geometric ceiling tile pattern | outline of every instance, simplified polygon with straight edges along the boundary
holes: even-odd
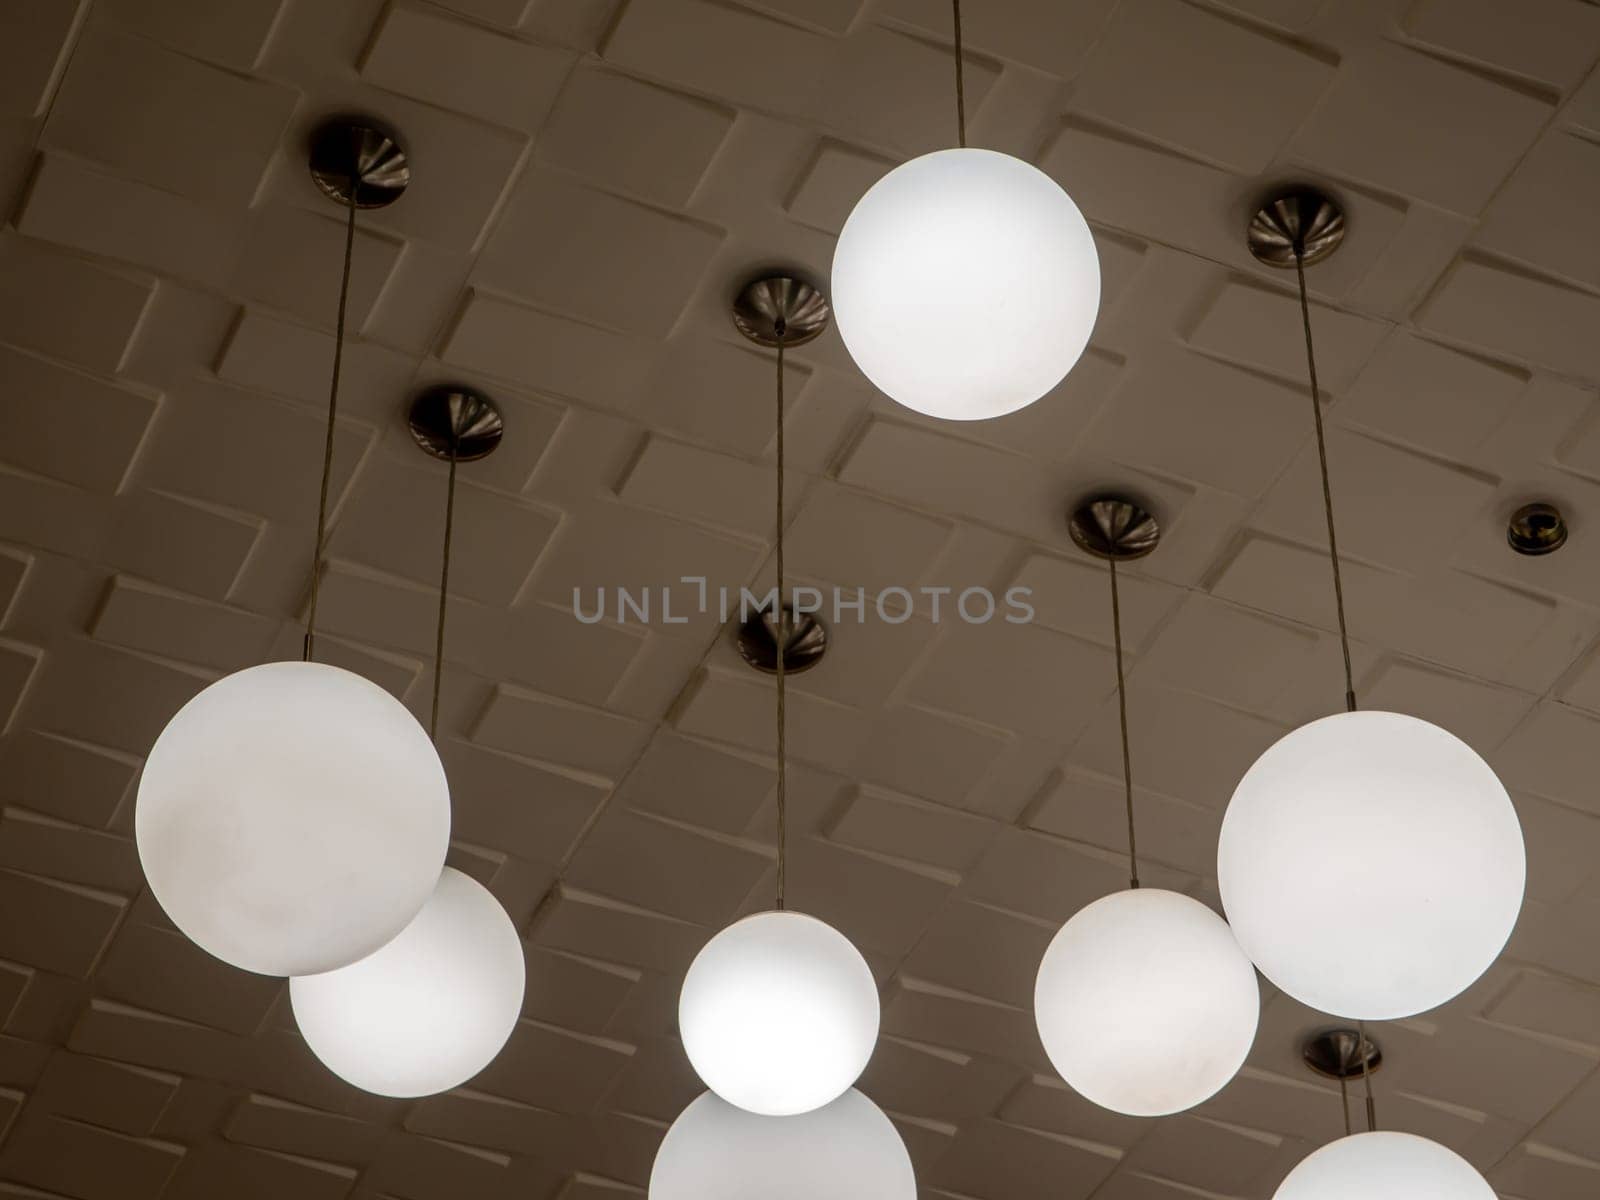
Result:
[[[891,164],[954,140],[946,0],[35,0],[0,19],[0,727],[0,1195],[114,1200],[250,1197],[622,1200],[641,1196],[664,1128],[699,1089],[675,1032],[680,976],[712,931],[771,896],[776,839],[770,683],[740,662],[716,597],[771,580],[772,363],[730,328],[728,297],[749,272],[780,262],[823,279],[850,206]],[[1340,195],[1350,220],[1345,248],[1310,272],[1358,686],[1365,701],[1441,722],[1486,755],[1511,788],[1529,844],[1529,896],[1508,951],[1476,986],[1441,1010],[1381,1027],[1380,1118],[1458,1149],[1510,1200],[1579,1200],[1600,1191],[1600,476],[1600,8],[1585,0],[996,0],[968,6],[966,83],[972,141],[1036,161],[1078,200],[1099,242],[1106,296],[1088,354],[1049,398],[999,421],[940,425],[877,396],[831,333],[789,356],[789,569],[801,585],[863,595],[863,610],[834,613],[828,658],[791,682],[791,903],[833,922],[863,950],[883,990],[883,1036],[862,1084],[900,1127],[925,1195],[990,1200],[1257,1200],[1341,1125],[1337,1092],[1298,1065],[1298,1039],[1322,1019],[1267,988],[1260,1035],[1243,1074],[1192,1115],[1138,1122],[1090,1106],[1049,1069],[1031,1017],[1031,978],[1051,931],[1080,905],[1123,885],[1120,761],[1105,578],[1066,538],[1065,508],[1088,489],[1118,483],[1147,497],[1166,528],[1159,552],[1125,570],[1129,700],[1147,879],[1215,904],[1214,841],[1232,785],[1266,744],[1342,700],[1292,280],[1252,261],[1240,232],[1267,185],[1310,178]],[[343,230],[304,170],[304,137],[329,112],[372,112],[404,133],[416,174],[404,200],[359,222],[318,649],[426,712],[445,471],[412,447],[400,413],[417,388],[452,379],[492,391],[507,416],[500,453],[462,468],[440,740],[454,795],[452,862],[495,892],[523,936],[529,978],[522,1020],[494,1066],[455,1092],[408,1103],[360,1094],[321,1069],[296,1032],[284,983],[226,968],[176,933],[145,887],[132,841],[133,785],[165,719],[221,672],[299,652]],[[1572,544],[1552,558],[1518,558],[1503,542],[1508,512],[1535,497],[1564,507]],[[965,589],[1028,589],[1031,621],[970,623],[954,607]]]

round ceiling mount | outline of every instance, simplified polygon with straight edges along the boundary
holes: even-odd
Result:
[[[1514,512],[1507,526],[1507,540],[1512,549],[1522,555],[1537,556],[1548,554],[1560,549],[1567,541],[1568,529],[1563,515],[1555,505],[1543,502],[1525,504]]]
[[[1079,505],[1069,516],[1069,531],[1073,541],[1081,549],[1098,558],[1126,561],[1144,557],[1156,548],[1161,535],[1157,519],[1138,502],[1121,496],[1108,495],[1093,498]]]
[[[814,613],[803,613],[796,615],[791,606],[785,604],[782,608],[786,649],[784,655],[785,675],[793,675],[809,670],[820,662],[828,647],[828,629]],[[751,667],[768,674],[775,674],[778,661],[779,634],[768,605],[744,618],[736,630],[735,639],[740,656]]]
[[[1296,245],[1301,246],[1303,265],[1310,266],[1330,256],[1342,243],[1346,230],[1343,210],[1331,196],[1316,188],[1302,185],[1289,188],[1268,197],[1252,218],[1247,233],[1247,246],[1258,261],[1273,267],[1290,268],[1294,266]]]
[[[1321,1030],[1308,1036],[1302,1044],[1302,1058],[1312,1071],[1323,1077],[1341,1080],[1358,1079],[1379,1069],[1383,1061],[1382,1050],[1369,1038],[1363,1038],[1355,1028],[1333,1027]]]
[[[459,462],[485,458],[500,444],[504,430],[503,418],[493,400],[483,392],[463,385],[443,384],[426,389],[413,400],[408,416],[408,426],[418,446],[432,456],[448,461],[452,456]]]
[[[386,208],[402,195],[410,182],[411,172],[408,156],[394,132],[376,121],[365,117],[337,117],[325,121],[312,134],[309,150],[309,165],[313,180],[325,195],[342,205],[350,205],[352,185],[355,190],[355,207],[363,209]]]
[[[828,301],[818,289],[794,276],[776,273],[753,279],[740,290],[733,303],[733,322],[743,336],[761,346],[772,348],[782,343],[786,348],[805,344],[820,335],[827,327],[831,313]]]

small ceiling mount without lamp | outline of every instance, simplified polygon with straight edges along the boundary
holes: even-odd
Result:
[[[1252,255],[1263,264],[1280,268],[1295,267],[1295,246],[1297,239],[1303,249],[1303,266],[1313,265],[1330,256],[1342,243],[1346,230],[1343,210],[1331,196],[1313,187],[1302,185],[1285,189],[1268,197],[1251,220],[1247,234],[1247,245]]]
[[[409,158],[396,133],[374,118],[345,116],[326,120],[311,134],[308,163],[313,180],[324,194],[341,205],[351,205],[352,180],[354,184],[354,207],[361,209],[381,209],[397,201],[411,182]]]
[[[463,385],[444,384],[428,388],[415,398],[408,413],[408,426],[417,445],[433,457],[448,461],[453,455],[459,463],[485,458],[497,448],[504,434],[503,418],[492,398],[480,391]]]
[[[1365,1037],[1355,1028],[1333,1027],[1321,1030],[1308,1036],[1302,1044],[1302,1057],[1307,1066],[1319,1076],[1342,1081],[1356,1080],[1375,1072],[1381,1067],[1383,1060],[1381,1048],[1369,1037]]]
[[[1554,552],[1567,544],[1568,528],[1562,513],[1555,505],[1543,501],[1523,505],[1512,514],[1507,529],[1507,540],[1512,549],[1524,556],[1540,556]]]

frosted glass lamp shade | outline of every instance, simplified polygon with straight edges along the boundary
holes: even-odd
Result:
[[[891,171],[870,188],[849,215],[838,240],[832,267],[831,298],[836,325],[852,358],[872,383],[904,407],[945,420],[976,420],[1000,416],[1031,404],[1057,385],[1082,355],[1095,322],[1101,293],[1098,253],[1086,222],[1069,196],[1047,175],[1018,158],[982,149],[949,149],[914,158]]]
[[[521,942],[511,921],[495,898],[472,878],[452,868],[444,868],[433,894],[417,916],[395,939],[361,961],[329,973],[291,979],[290,994],[295,1018],[310,1049],[335,1075],[366,1091],[391,1097],[417,1097],[445,1091],[470,1079],[492,1061],[508,1039],[519,1017],[526,984]]]
[[[877,986],[865,961],[848,939],[821,920],[793,911],[769,911],[747,917],[722,930],[703,947],[689,968],[679,997],[679,1027],[686,1054],[703,1082],[726,1101],[756,1114],[784,1116],[807,1112],[829,1103],[850,1087],[867,1064],[876,1043],[880,1014]]]
[[[1407,1017],[1442,1005],[1474,982],[1497,957],[1515,926],[1525,887],[1525,851],[1518,818],[1505,789],[1482,758],[1453,735],[1423,720],[1395,713],[1371,711],[1332,715],[1296,729],[1271,746],[1244,775],[1229,804],[1219,837],[1218,876],[1223,906],[1241,947],[1270,981],[1307,1006],[1339,1017],[1373,1020]]]
[[[1495,1193],[1475,1168],[1449,1149],[1430,1140],[1407,1133],[1382,1131],[1350,1135],[1325,1145],[1301,1161],[1284,1180],[1274,1195],[1274,1200],[1496,1200]]]
[[[238,671],[208,686],[179,710],[159,736],[147,759],[137,793],[134,828],[140,861],[154,896],[174,923],[205,951],[239,968],[268,975],[314,974],[346,965],[381,947],[405,927],[432,893],[446,854],[450,823],[449,795],[443,769],[428,736],[403,705],[378,686],[349,671],[318,663],[276,662]]]
[[[648,1190],[650,1200],[916,1200],[916,1186],[912,1165],[902,1140],[888,1117],[860,1092],[851,1088],[826,1106],[798,1116],[780,1117],[763,1116],[744,1111],[707,1091],[689,1105],[669,1129],[656,1155]]]
[[[1047,949],[1036,980],[1035,1013],[1042,1042],[1053,1065],[1069,1085],[1095,1104],[1126,1115],[1149,1117],[1181,1112],[1208,1099],[1234,1077],[1252,1046],[1260,1014],[1256,973],[1222,919],[1201,902],[1168,890],[1143,888],[1110,894],[1081,909],[1058,932]]]

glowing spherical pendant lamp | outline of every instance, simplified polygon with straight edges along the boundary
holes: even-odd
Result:
[[[735,328],[760,347],[776,350],[775,606],[742,623],[739,653],[749,665],[775,676],[777,864],[774,910],[751,915],[718,932],[701,950],[686,973],[679,1000],[679,1028],[687,1056],[704,1083],[724,1101],[761,1116],[790,1116],[814,1111],[840,1097],[859,1077],[875,1046],[880,1014],[876,983],[864,959],[846,937],[819,919],[786,909],[787,797],[785,700],[788,674],[814,666],[826,649],[826,632],[819,622],[799,623],[784,588],[784,355],[787,348],[810,341],[824,330],[829,314],[827,302],[814,288],[786,276],[766,276],[751,281],[734,300]]]
[[[1170,891],[1140,887],[1136,846],[1130,746],[1123,667],[1118,566],[1153,552],[1160,537],[1156,519],[1134,500],[1101,495],[1077,508],[1068,527],[1078,548],[1107,562],[1123,755],[1131,888],[1098,899],[1071,917],[1051,941],[1037,974],[1034,999],[1037,1027],[1048,1057],[1066,1082],[1090,1101],[1122,1114],[1147,1117],[1181,1112],[1208,1099],[1237,1073],[1253,1043],[1260,1014],[1256,974],[1224,921],[1198,900]]]
[[[912,1166],[902,1139],[888,1118],[861,1093],[852,1088],[824,1107],[802,1115],[783,1117],[758,1116],[728,1103],[709,1091],[691,1103],[670,1127],[658,1150],[648,1187],[649,1200],[869,1200],[916,1200],[916,1184]]]
[[[340,342],[336,345],[322,458],[323,463],[303,661],[270,663],[233,673],[198,693],[166,726],[148,756],[136,796],[135,837],[140,860],[157,901],[180,929],[209,953],[246,970],[275,975],[312,974],[347,965],[386,944],[415,916],[432,891],[443,863],[450,824],[449,799],[442,767],[427,735],[401,704],[368,680],[314,659],[318,586],[326,533],[337,411]],[[340,118],[318,127],[309,150],[314,183],[346,211],[345,266],[339,295],[337,327],[343,333],[357,210],[389,205],[403,194],[410,178],[407,157],[393,134],[366,120]]]
[[[1224,921],[1202,903],[1163,889],[1141,888],[1112,893],[1080,910],[1059,931],[1046,951],[1036,981],[1035,1010],[1040,1036],[1050,1060],[1065,1081],[1087,1099],[1109,1110],[1133,1116],[1161,1116],[1189,1109],[1211,1097],[1234,1077],[1252,1047],[1258,1022],[1259,996],[1255,972]]]
[[[392,941],[362,960],[333,972],[291,979],[290,992],[295,1019],[310,1049],[336,1075],[368,1092],[395,1097],[417,1097],[445,1091],[471,1079],[495,1057],[516,1025],[524,995],[525,971],[520,939],[508,916],[491,894],[471,877],[446,867],[430,899],[409,925]]]
[[[851,213],[839,237],[832,266],[832,300],[840,334],[853,359],[872,383],[902,405],[930,416],[952,420],[979,420],[1001,416],[1033,403],[1055,387],[1081,357],[1095,323],[1101,293],[1098,254],[1088,226],[1072,200],[1054,180],[1023,160],[989,150],[962,148],[937,151],[902,164],[872,186]]]
[[[1066,192],[1048,176],[1020,158],[967,146],[961,14],[958,2],[952,5],[958,147],[926,154],[897,166],[871,187],[855,206],[839,235],[832,266],[831,295],[841,337],[854,361],[870,381],[893,400],[917,412],[946,420],[981,420],[1009,414],[1040,399],[1066,376],[1086,348],[1101,299],[1098,253],[1085,219]]]
[[[402,930],[428,899],[444,861],[450,826],[449,795],[444,773],[428,736],[404,706],[375,684],[341,668],[310,662],[276,662],[236,672],[207,687],[182,708],[161,733],[147,759],[137,794],[134,831],[140,860],[155,898],[177,926],[206,951],[242,969],[272,975],[313,974],[346,965],[378,949]]]
[[[684,980],[679,1003],[679,1027],[686,1053],[701,1080],[723,1099],[753,1113],[779,1117],[811,1111],[835,1099],[855,1082],[873,1054],[881,1013],[876,983],[864,959],[847,938],[822,921],[794,911],[769,911],[750,916],[723,929],[698,953]]]
[[[1489,766],[1468,746],[1438,726],[1403,714],[1362,710],[1328,716],[1290,732],[1265,752],[1240,781],[1226,812],[1219,841],[1218,874],[1223,905],[1243,949],[1273,983],[1311,1008],[1352,1019],[1387,1019],[1411,1016],[1443,1004],[1473,983],[1494,961],[1513,930],[1523,897],[1526,859],[1519,822],[1509,797]]]
[[[1300,1162],[1277,1189],[1273,1200],[1495,1200],[1495,1193],[1477,1170],[1451,1150],[1428,1139],[1401,1132],[1378,1131],[1350,1135],[1325,1145]]]
[[[1398,713],[1357,711],[1331,488],[1305,284],[1305,268],[1334,252],[1344,235],[1343,214],[1331,198],[1310,188],[1293,188],[1269,200],[1254,218],[1247,239],[1262,263],[1295,269],[1298,282],[1336,612],[1344,662],[1346,712],[1314,721],[1280,738],[1245,774],[1229,803],[1218,844],[1218,877],[1223,905],[1242,947],[1270,981],[1302,1003],[1330,1014],[1363,1020],[1407,1017],[1445,1003],[1476,980],[1504,947],[1521,908],[1526,866],[1520,826],[1508,795],[1488,765],[1458,738],[1425,721]]]

